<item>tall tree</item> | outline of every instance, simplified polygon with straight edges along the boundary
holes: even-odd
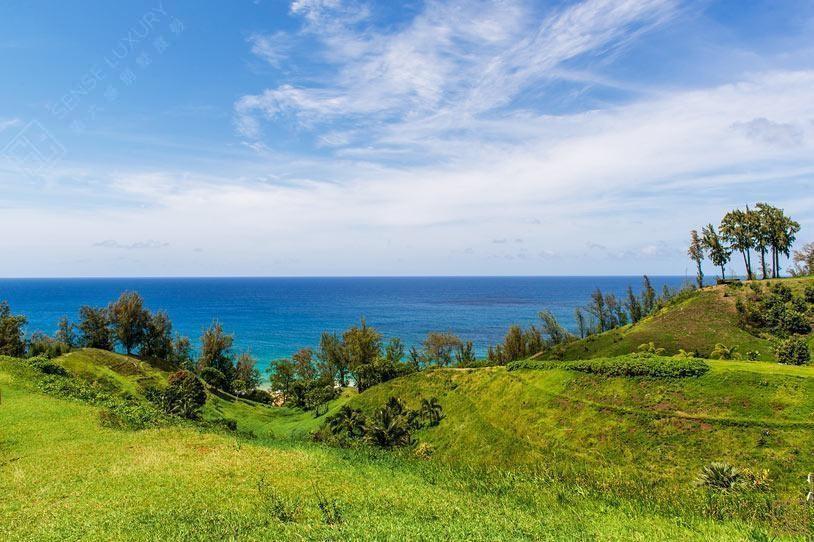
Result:
[[[462,343],[461,339],[449,332],[429,332],[423,343],[423,348],[426,359],[434,363],[439,366],[449,366],[452,362],[454,353]]]
[[[167,313],[163,311],[159,311],[154,314],[148,316],[143,338],[141,344],[140,353],[143,357],[167,361],[170,361],[173,353],[172,324]]]
[[[583,313],[581,308],[577,307],[574,312],[575,319],[580,338],[585,338],[587,330],[587,324],[584,313]]]
[[[322,332],[317,352],[317,357],[326,370],[332,374],[337,380],[340,386],[344,387],[347,386],[347,377],[349,372],[348,359],[342,340],[334,333]]]
[[[778,270],[778,275],[779,277],[780,262],[779,258],[780,254],[785,255],[788,259],[791,255],[791,249],[796,239],[796,235],[800,230],[800,224],[789,217],[783,215],[781,232],[780,237],[780,241],[777,248],[776,263],[776,267]]]
[[[728,243],[731,249],[739,251],[742,255],[744,262],[746,271],[747,279],[753,279],[753,274],[751,264],[751,250],[754,246],[755,241],[754,236],[754,221],[751,211],[744,212],[739,209],[736,209],[727,213],[723,218],[720,225],[720,230],[722,238]]]
[[[642,316],[647,316],[651,314],[656,310],[657,304],[657,295],[648,276],[644,274],[643,279],[642,300],[641,304],[642,310]]]
[[[14,357],[22,357],[25,352],[24,327],[27,321],[25,317],[21,315],[13,315],[9,305],[5,300],[0,303],[0,355],[4,355]]]
[[[55,336],[56,340],[64,344],[70,348],[77,346],[77,338],[74,329],[75,326],[70,322],[66,316],[60,318]]]
[[[627,298],[625,302],[625,307],[630,317],[631,322],[634,324],[640,321],[643,316],[641,303],[638,297],[634,292],[631,286],[628,286],[627,291]]]
[[[144,339],[149,318],[149,312],[145,310],[142,297],[136,292],[123,292],[118,300],[110,305],[108,311],[113,332],[116,339],[124,348],[129,356],[135,347],[141,344]]]
[[[591,295],[591,303],[586,308],[587,312],[595,318],[597,323],[597,332],[601,333],[609,329],[609,319],[607,309],[605,305],[605,297],[598,287]]]
[[[84,306],[80,308],[80,321],[78,327],[82,336],[82,343],[85,347],[92,348],[96,348],[109,351],[113,349],[113,339],[109,325],[109,316],[106,308],[96,308],[88,306]]]
[[[405,352],[405,346],[399,337],[392,337],[387,343],[385,347],[385,359],[390,363],[399,363],[404,358]]]
[[[268,369],[270,376],[270,385],[273,390],[281,394],[283,404],[291,398],[294,383],[296,379],[295,375],[294,362],[290,359],[279,359],[272,361]]]
[[[696,278],[699,289],[703,287],[704,274],[702,268],[702,262],[704,259],[704,252],[702,242],[697,230],[693,229],[690,233],[690,244],[688,250],[688,255],[696,264],[697,270],[697,274]]]
[[[343,341],[348,359],[348,367],[359,391],[366,389],[370,383],[366,378],[370,373],[370,369],[381,355],[382,343],[381,334],[373,328],[367,325],[363,317],[360,325],[349,328],[343,335]]]
[[[198,361],[198,370],[201,371],[207,367],[211,367],[218,370],[227,378],[228,382],[232,381],[234,377],[234,357],[232,349],[234,339],[232,335],[226,334],[219,322],[214,321],[209,328],[205,330],[201,338],[201,355]]]
[[[256,360],[249,352],[244,352],[238,355],[235,373],[235,390],[239,392],[249,393],[255,390],[261,384],[261,376],[259,371],[256,367]]]
[[[707,252],[712,263],[721,268],[721,278],[725,281],[725,266],[730,261],[731,251],[722,240],[712,224],[708,224],[706,227],[702,228],[702,243]]]

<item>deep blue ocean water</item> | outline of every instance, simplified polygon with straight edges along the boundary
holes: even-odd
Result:
[[[176,329],[196,341],[203,329],[216,319],[234,336],[237,350],[249,349],[257,358],[262,369],[274,358],[287,356],[303,346],[316,346],[322,331],[342,331],[363,317],[386,337],[399,336],[409,345],[418,344],[429,331],[451,331],[472,342],[481,355],[489,345],[501,341],[509,325],[535,323],[539,310],[548,309],[567,327],[574,328],[573,309],[587,303],[594,288],[623,295],[630,284],[637,292],[641,285],[641,277],[612,277],[428,277],[362,278],[152,278],[70,279],[0,279],[0,299],[9,301],[14,312],[28,316],[28,333],[38,330],[52,334],[61,315],[77,320],[79,307],[83,305],[105,306],[125,290],[138,290],[151,310],[167,310]],[[650,277],[659,292],[663,284],[678,288],[687,280],[683,277]]]

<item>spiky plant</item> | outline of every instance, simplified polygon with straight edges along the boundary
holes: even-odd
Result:
[[[721,462],[712,462],[702,468],[698,478],[698,484],[711,489],[723,491],[728,491],[736,488],[743,482],[744,477],[740,470],[727,463]]]
[[[427,425],[432,426],[438,425],[443,417],[443,410],[436,396],[429,399],[423,399],[420,410],[421,417]]]

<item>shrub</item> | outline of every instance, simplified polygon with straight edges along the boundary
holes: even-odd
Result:
[[[63,376],[67,376],[70,374],[60,365],[54,363],[45,357],[37,356],[28,359],[28,362],[31,366],[45,374],[50,375]]]
[[[742,473],[738,469],[727,463],[717,462],[712,462],[702,468],[698,478],[698,484],[707,488],[720,491],[727,491],[735,489],[742,483],[744,478]]]
[[[728,347],[723,344],[717,343],[714,348],[710,354],[710,358],[714,359],[727,360],[739,359],[740,355],[737,352],[738,347],[736,346]]]
[[[28,354],[30,357],[41,356],[51,359],[70,352],[70,347],[66,344],[58,341],[40,332],[35,332],[30,338],[28,346]]]
[[[201,409],[204,405],[206,401],[206,393],[204,388],[199,379],[192,373],[186,370],[182,370],[171,374],[168,379],[168,386],[164,394],[164,400],[165,410],[167,413],[191,419],[197,418]]]
[[[804,298],[806,302],[810,304],[814,304],[814,285],[810,285],[805,287],[804,294]]]
[[[760,353],[759,351],[747,351],[746,354],[746,359],[749,361],[756,361],[759,359]]]
[[[229,384],[227,379],[223,372],[213,367],[206,367],[201,370],[200,377],[211,387],[225,391],[229,391]]]
[[[793,365],[804,365],[810,362],[810,352],[807,343],[803,338],[795,337],[781,341],[775,350],[776,358],[779,363]]]
[[[529,360],[514,362],[508,365],[508,370],[527,369],[549,370],[554,369],[564,369],[607,376],[673,378],[696,377],[703,375],[709,370],[708,364],[701,359],[693,358],[677,358],[663,357],[647,354],[637,354],[610,358],[602,358],[563,362],[557,362]]]

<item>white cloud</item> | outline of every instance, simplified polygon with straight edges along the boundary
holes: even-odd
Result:
[[[432,2],[405,27],[388,33],[377,32],[312,14],[333,10],[349,10],[344,4],[319,2],[294,2],[292,13],[305,13],[310,23],[307,30],[325,43],[325,59],[336,66],[335,76],[319,86],[287,84],[239,99],[235,105],[238,127],[247,137],[259,136],[258,115],[272,121],[289,116],[307,126],[350,119],[378,129],[383,125],[396,130],[404,124],[414,130],[422,123],[436,129],[452,130],[469,128],[473,118],[509,104],[529,86],[555,75],[554,71],[565,62],[593,52],[606,53],[631,39],[631,35],[651,29],[665,21],[674,10],[674,0],[590,0],[549,14],[536,21],[534,15],[521,1]]]
[[[290,36],[284,32],[277,32],[275,33],[266,35],[262,34],[252,34],[247,38],[247,42],[251,45],[251,52],[273,66],[279,68],[281,64],[286,58],[291,47]]]
[[[12,118],[10,119],[0,119],[0,133],[10,128],[21,125],[21,120],[17,118]]]

